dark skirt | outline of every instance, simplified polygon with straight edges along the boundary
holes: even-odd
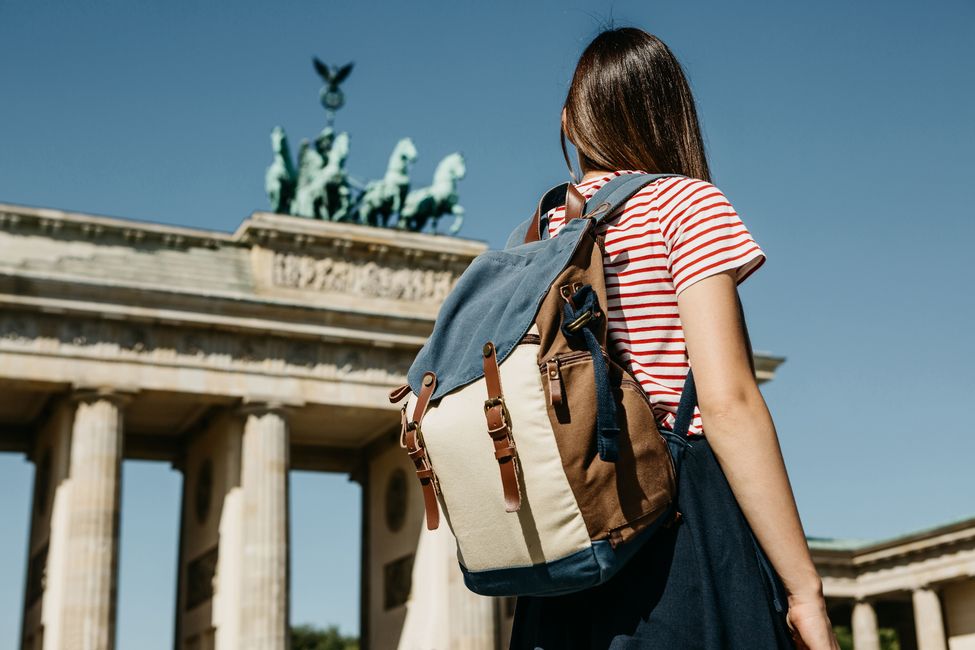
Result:
[[[661,429],[679,464],[677,507],[683,517],[673,527],[660,529],[613,578],[604,583],[579,592],[555,596],[522,596],[517,599],[509,650],[628,649],[792,649],[796,648],[786,625],[786,596],[784,587],[750,528],[704,435],[680,436]]]

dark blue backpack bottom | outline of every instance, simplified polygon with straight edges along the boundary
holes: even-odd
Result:
[[[755,538],[705,437],[697,433],[681,441],[676,434],[661,430],[673,450],[681,446],[677,505],[683,520],[670,528],[661,528],[611,580],[579,592],[553,596],[522,596],[517,599],[509,650],[533,650],[667,648],[715,650],[731,648],[766,649],[795,649],[785,622],[786,600],[784,587]]]

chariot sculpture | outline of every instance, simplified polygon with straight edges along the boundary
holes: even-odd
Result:
[[[338,85],[349,76],[353,63],[334,70],[314,57],[314,67],[325,83],[319,93],[321,102],[326,111],[326,125],[312,143],[305,138],[299,144],[296,163],[292,161],[288,138],[283,128],[275,126],[271,134],[273,159],[265,174],[265,189],[273,212],[301,217],[420,232],[428,227],[436,234],[439,219],[445,215],[454,217],[447,234],[455,235],[461,227],[464,211],[458,203],[457,182],[466,175],[465,160],[460,152],[448,154],[437,165],[430,185],[413,189],[411,185],[411,167],[418,157],[417,149],[409,137],[401,138],[392,149],[384,177],[363,183],[350,176],[344,167],[351,147],[348,132],[335,132],[333,125],[335,112],[344,105],[344,96]]]

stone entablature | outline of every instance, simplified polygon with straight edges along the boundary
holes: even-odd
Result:
[[[863,598],[903,591],[909,591],[919,586],[965,578],[975,577],[975,517],[881,541],[842,541],[811,538],[810,545],[814,560],[823,578],[826,596],[838,598]]]
[[[273,303],[278,307],[322,307],[328,309],[433,320],[440,303],[472,259],[488,247],[484,242],[447,236],[405,232],[255,212],[233,233],[212,231],[46,209],[0,204],[0,272],[51,285],[62,279],[81,285],[92,281],[113,286],[120,290],[134,289],[226,300],[254,300]]]
[[[823,579],[825,593],[834,624],[845,623],[848,617],[856,650],[880,650],[879,627],[893,628],[903,647],[924,650],[962,650],[975,647],[975,573],[975,516],[885,540],[840,540],[824,538],[809,538],[809,543],[817,568]]]

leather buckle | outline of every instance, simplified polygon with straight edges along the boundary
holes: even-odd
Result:
[[[485,411],[489,410],[492,406],[504,405],[503,397],[496,397],[492,398],[487,398],[484,403]]]
[[[485,413],[495,407],[500,406],[501,422],[501,426],[495,429],[488,428],[489,435],[494,439],[497,432],[504,431],[506,437],[510,431],[510,425],[511,419],[505,403],[503,397],[486,398],[484,405]]]
[[[599,316],[599,312],[595,312],[591,310],[588,310],[582,314],[571,322],[566,325],[566,329],[571,332],[575,332],[589,322],[598,318]]]
[[[484,405],[485,412],[496,406],[500,406],[501,408],[502,419],[506,426],[510,423],[510,415],[504,401],[503,397],[486,398]]]

